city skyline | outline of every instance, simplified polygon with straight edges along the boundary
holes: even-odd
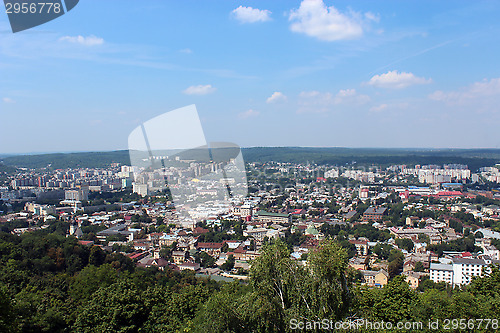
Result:
[[[270,146],[434,148],[500,148],[500,137],[495,130],[500,119],[496,106],[500,100],[500,66],[495,66],[500,50],[498,17],[500,5],[492,2],[359,2],[311,0],[307,1],[183,2],[136,2],[104,3],[82,2],[67,15],[38,27],[14,34],[10,31],[6,13],[0,14],[0,115],[2,122],[0,154],[67,151],[105,151],[126,149],[128,134],[139,124],[165,112],[195,103],[208,141],[231,141],[243,147]]]

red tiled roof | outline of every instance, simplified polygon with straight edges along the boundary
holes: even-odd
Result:
[[[194,227],[193,234],[201,234],[208,233],[209,231],[209,229],[207,229],[200,227],[196,227],[195,229]]]
[[[223,244],[224,243],[215,243],[212,242],[208,243],[199,243],[197,244],[197,248],[203,248],[218,249],[222,248]]]
[[[367,241],[353,240],[349,240],[350,243],[355,244],[361,244],[366,245],[367,243]]]

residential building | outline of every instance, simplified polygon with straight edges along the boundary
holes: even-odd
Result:
[[[387,209],[388,208],[382,207],[369,207],[363,214],[363,220],[368,221],[381,221],[384,215],[386,215]]]
[[[453,265],[451,264],[443,264],[431,263],[430,266],[430,280],[431,280],[436,283],[443,282],[445,282],[449,284],[453,284],[454,279],[453,278],[454,274]]]
[[[382,287],[386,285],[388,283],[389,275],[385,270],[382,269],[378,271],[364,270],[360,271],[363,277],[363,283],[369,286],[374,287]]]

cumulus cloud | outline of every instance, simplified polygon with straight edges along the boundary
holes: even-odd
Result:
[[[379,112],[384,110],[387,109],[388,105],[386,104],[382,104],[378,106],[374,106],[369,109],[369,111],[374,112]]]
[[[232,14],[239,22],[244,23],[250,23],[263,22],[271,20],[271,12],[268,10],[261,10],[256,8],[240,6],[233,10]]]
[[[209,84],[210,85],[203,85],[191,86],[184,90],[183,93],[189,95],[204,95],[212,93],[216,91],[216,88]]]
[[[287,99],[287,98],[283,93],[279,92],[275,92],[268,98],[267,98],[266,102],[269,103],[273,103],[277,102],[286,101]]]
[[[387,88],[394,89],[400,89],[405,88],[412,85],[421,84],[428,84],[432,82],[432,79],[428,79],[421,77],[416,77],[413,73],[401,72],[396,71],[390,71],[386,73],[378,75],[373,76],[367,84],[377,87]]]
[[[366,12],[364,15],[366,19],[371,21],[378,22],[380,21],[380,19],[379,15],[378,15],[370,12]]]
[[[252,117],[256,117],[256,116],[260,115],[260,112],[252,109],[249,109],[249,110],[239,113],[239,118],[244,119]]]
[[[59,40],[82,45],[86,46],[90,46],[101,45],[104,43],[104,39],[102,38],[91,35],[86,37],[80,35],[78,36],[64,36],[60,38],[59,39]]]
[[[11,98],[7,97],[3,97],[2,100],[4,103],[11,104],[16,103],[14,102],[16,101]]]
[[[337,105],[352,106],[358,106],[366,103],[370,101],[370,97],[366,95],[360,94],[354,89],[341,89],[334,96],[332,93],[328,92],[323,93],[318,91],[304,91],[299,94],[299,113],[312,112],[326,112],[332,110],[333,107]]]
[[[370,97],[366,95],[362,94],[360,94],[354,89],[341,89],[336,95],[334,101],[335,104],[344,104],[359,105],[364,104],[370,101]]]
[[[371,21],[378,21],[378,16],[372,13],[367,13],[363,16],[362,14],[356,12],[342,13],[333,6],[327,7],[322,0],[303,0],[298,8],[291,11],[289,15],[289,21],[292,22],[290,26],[291,31],[305,34],[318,39],[326,41],[332,41],[354,39],[361,37],[364,31],[364,27]]]
[[[436,101],[441,101],[451,105],[458,105],[472,102],[476,103],[479,102],[484,103],[498,101],[500,100],[500,78],[493,78],[493,79],[476,82],[467,87],[462,88],[456,91],[446,92],[439,90],[429,95],[429,98]]]

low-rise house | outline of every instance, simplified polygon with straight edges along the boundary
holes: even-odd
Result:
[[[221,250],[223,246],[223,243],[207,242],[201,242],[196,245],[196,249],[200,251],[206,252],[208,254],[214,257],[218,257],[220,254]]]
[[[135,250],[137,250],[146,251],[148,248],[148,244],[144,243],[140,241],[134,241],[133,245]]]
[[[414,289],[418,288],[419,285],[422,277],[428,275],[427,273],[418,272],[410,271],[405,271],[407,272],[403,272],[402,275],[405,276],[405,280],[412,289]]]
[[[195,228],[194,228],[192,233],[194,234],[192,235],[199,235],[204,234],[209,232],[209,229],[206,229],[201,227],[197,227]]]
[[[248,251],[244,249],[241,246],[233,251],[227,253],[227,256],[232,255],[233,255],[235,260],[248,261],[256,259],[260,254],[258,251]]]
[[[172,254],[172,258],[173,262],[177,265],[181,264],[185,261],[186,257],[186,252],[184,251],[173,251]]]
[[[367,241],[359,240],[349,240],[349,243],[354,244],[356,248],[357,252],[359,256],[364,256],[368,255],[368,243]]]
[[[269,224],[278,223],[286,224],[291,222],[291,215],[289,214],[285,214],[268,212],[261,210],[260,209],[257,213],[258,219],[260,221]]]
[[[384,269],[377,271],[366,270],[362,270],[360,271],[362,275],[363,279],[363,283],[369,286],[374,287],[382,287],[386,285],[388,283],[389,275]]]
[[[139,266],[146,267],[144,268],[155,266],[153,267],[158,267],[158,269],[163,271],[169,264],[167,260],[160,258],[149,258],[151,259],[147,259],[139,264]]]
[[[232,240],[227,240],[223,241],[223,243],[225,246],[227,243],[228,249],[232,250],[238,248],[242,243],[242,241]]]
[[[190,270],[196,271],[200,269],[200,265],[199,263],[189,262],[185,262],[176,266],[182,271],[183,270],[189,269]]]
[[[348,265],[356,270],[366,270],[367,268],[367,262],[366,258],[355,257],[350,259]]]
[[[387,209],[388,208],[382,207],[369,207],[363,214],[363,220],[366,221],[380,221],[382,220],[384,215],[386,215]]]

